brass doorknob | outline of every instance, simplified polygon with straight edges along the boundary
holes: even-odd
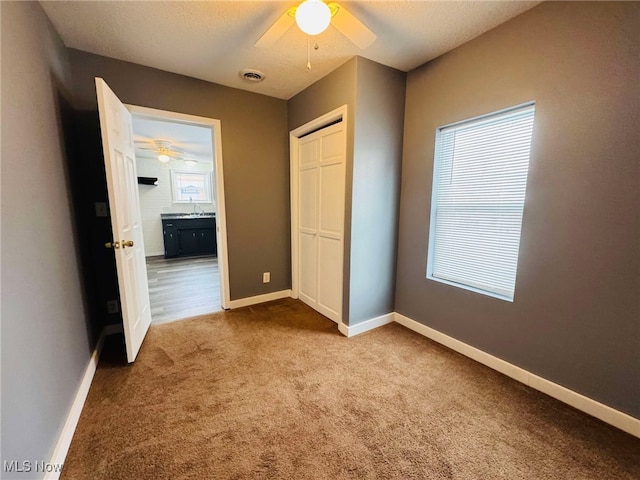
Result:
[[[120,248],[120,242],[116,241],[117,242],[108,242],[104,244],[105,248],[111,248],[116,249]]]
[[[122,248],[131,247],[135,246],[134,245],[134,242],[131,240],[127,241],[123,241],[121,242]]]

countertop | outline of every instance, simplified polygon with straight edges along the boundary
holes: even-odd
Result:
[[[187,219],[211,218],[215,218],[216,214],[212,212],[208,212],[204,213],[197,214],[191,213],[165,213],[161,214],[161,219],[164,220]]]

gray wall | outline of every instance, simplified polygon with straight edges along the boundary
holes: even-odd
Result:
[[[74,82],[74,103],[79,110],[96,110],[96,99],[94,77],[102,77],[123,102],[153,108],[213,118],[221,120],[229,255],[231,300],[291,288],[290,262],[289,165],[286,101],[219,85],[155,69],[75,50],[69,50]],[[262,284],[262,272],[271,271],[271,284]]]
[[[38,3],[34,2],[17,3],[1,2],[2,61],[1,84],[2,106],[1,154],[2,158],[1,196],[2,208],[1,227],[2,367],[2,461],[49,461],[56,441],[90,357],[91,348],[83,303],[67,177],[60,105],[71,86],[67,57],[63,46]],[[5,473],[2,478],[34,478],[34,473],[16,474]]]
[[[343,322],[351,325],[394,311],[397,224],[398,218],[400,169],[402,151],[405,81],[404,73],[360,57],[356,57],[295,96],[288,101],[288,122],[290,131],[345,104],[348,106],[344,262],[343,307]]]
[[[352,325],[394,311],[398,217],[406,74],[363,58],[357,57],[354,151],[351,218],[350,288],[348,323]]]
[[[292,130],[346,104],[348,108],[347,119],[347,153],[345,199],[344,264],[343,293],[343,318],[346,323],[349,317],[350,258],[351,232],[351,193],[353,170],[354,140],[354,128],[356,93],[356,81],[357,59],[353,58],[343,65],[293,97],[287,101],[288,115],[288,131]]]
[[[638,119],[640,96],[638,77],[640,70],[640,4],[609,2],[577,3],[545,3],[408,74],[397,279],[396,311],[438,330],[610,406],[640,418],[640,127]],[[536,100],[536,115],[514,303],[510,303],[425,279],[435,133],[438,126],[528,101]]]

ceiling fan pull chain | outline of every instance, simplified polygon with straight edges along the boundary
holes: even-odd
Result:
[[[310,58],[311,52],[310,40],[310,35],[307,35],[308,43],[307,47],[308,46],[307,50],[308,56],[307,69],[311,70],[311,62]]]

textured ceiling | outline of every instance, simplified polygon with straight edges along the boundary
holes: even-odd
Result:
[[[40,2],[65,43],[69,47],[284,99],[289,98],[324,76],[353,56],[358,55],[403,71],[408,71],[452,49],[540,3],[536,1],[398,1],[345,1],[341,2],[379,37],[368,49],[360,50],[332,26],[311,40],[319,45],[319,50],[312,50],[312,69],[307,71],[307,37],[295,25],[270,49],[259,49],[252,46],[284,11],[299,2],[263,1],[206,1],[202,2],[116,1],[102,1]],[[240,78],[239,71],[244,68],[258,69],[267,75],[262,83],[250,83]]]

